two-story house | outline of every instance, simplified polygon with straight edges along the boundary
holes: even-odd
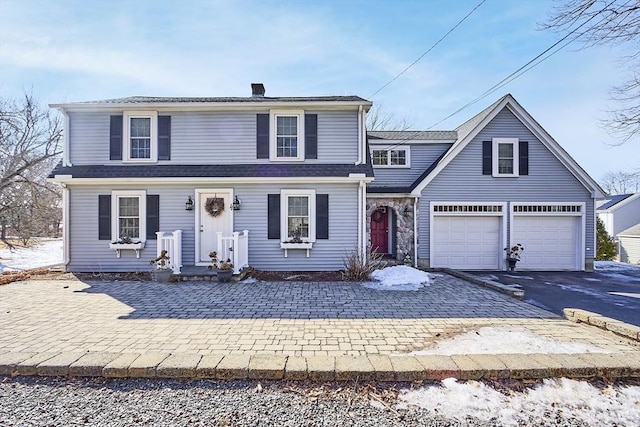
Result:
[[[210,265],[210,252],[217,251],[219,259],[231,258],[237,271],[247,265],[266,270],[337,270],[342,268],[345,253],[361,250],[366,246],[365,212],[365,187],[373,178],[371,165],[367,162],[365,116],[372,103],[356,96],[306,97],[266,97],[263,84],[252,84],[252,97],[197,98],[137,97],[51,105],[61,111],[65,120],[64,151],[63,161],[50,175],[63,186],[64,212],[64,258],[70,271],[137,271],[150,269],[149,262],[162,248],[168,250],[174,272],[182,266]]]
[[[375,179],[367,188],[367,213],[372,247],[401,259],[408,254],[422,267],[476,270],[506,270],[505,248],[521,243],[525,249],[518,269],[541,270],[592,270],[595,251],[595,198],[603,195],[600,187],[560,146],[511,95],[506,95],[452,131],[368,132]]]
[[[52,105],[65,115],[64,159],[50,176],[64,187],[65,261],[70,271],[136,271],[150,269],[148,261],[163,249],[169,250],[172,268],[209,265],[211,251],[233,260],[236,271],[250,264],[260,270],[341,270],[346,255],[370,247],[403,260],[406,256],[421,267],[498,270],[505,269],[505,248],[520,242],[526,248],[519,269],[554,270],[591,270],[595,252],[595,198],[603,196],[599,187],[510,94],[503,97],[453,131],[366,132],[365,120],[372,103],[356,96],[306,97],[266,97],[263,84],[252,84],[252,97],[214,98],[163,98],[141,97]]]

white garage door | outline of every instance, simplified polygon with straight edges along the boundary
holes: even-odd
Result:
[[[500,217],[484,216],[435,216],[432,224],[433,242],[431,266],[435,268],[440,267],[459,269],[484,269],[495,270],[499,268],[499,262],[503,252],[500,246]]]
[[[576,217],[538,216],[534,217],[520,216],[514,216],[512,244],[520,243],[524,246],[524,251],[521,257],[521,261],[517,263],[516,269],[547,270],[577,270],[577,252],[579,244],[579,229],[580,219]]]

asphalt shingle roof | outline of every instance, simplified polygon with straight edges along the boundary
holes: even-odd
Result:
[[[367,131],[370,140],[425,140],[455,140],[457,137],[457,132],[455,131],[436,130],[438,131]]]
[[[370,102],[358,96],[322,96],[300,97],[265,97],[261,96],[247,97],[165,97],[143,96],[132,96],[130,97],[119,98],[91,101],[75,102],[71,104],[133,104],[176,103],[240,103],[244,102],[248,103],[265,102],[325,102]]]
[[[618,233],[618,236],[629,237],[640,237],[640,224],[636,224],[636,225]]]
[[[634,194],[622,194],[620,195],[614,195],[608,196],[604,199],[607,201],[603,204],[597,207],[596,211],[603,211],[608,209],[612,207],[621,202],[627,198],[633,195]]]
[[[74,178],[151,178],[155,177],[168,178],[186,178],[201,177],[224,178],[269,177],[347,177],[353,173],[364,174],[369,177],[373,177],[373,171],[370,164],[355,165],[351,164],[247,164],[223,165],[78,165],[67,167],[63,167],[59,164],[50,174],[50,178],[60,175],[70,175]]]

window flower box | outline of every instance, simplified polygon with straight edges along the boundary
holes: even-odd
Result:
[[[281,249],[285,249],[285,257],[288,257],[288,250],[307,250],[306,257],[309,257],[310,251],[313,246],[313,242],[280,242]]]
[[[144,248],[144,242],[138,242],[136,243],[110,243],[109,248],[116,251],[117,258],[121,258],[121,250],[134,250],[136,253],[136,258],[140,258],[140,250]]]

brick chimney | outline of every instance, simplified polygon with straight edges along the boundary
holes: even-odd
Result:
[[[253,83],[251,84],[252,92],[252,97],[264,97],[265,93],[265,88],[263,84],[261,83]]]

